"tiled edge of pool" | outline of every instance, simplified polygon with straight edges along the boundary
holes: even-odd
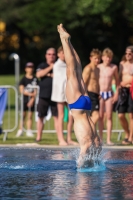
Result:
[[[43,148],[52,149],[50,148],[55,149],[66,149],[79,148],[78,144],[77,146],[73,146],[71,145],[67,146],[51,145],[41,145],[34,143],[25,143],[23,144],[0,144],[0,147],[14,147],[29,148]],[[103,146],[103,149],[107,149],[118,150],[116,149],[121,150],[131,150],[129,149],[133,150],[133,145],[129,146],[125,146],[115,145],[113,146]]]

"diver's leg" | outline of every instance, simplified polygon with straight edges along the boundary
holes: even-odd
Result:
[[[67,76],[66,91],[66,95],[68,103],[73,103],[80,97],[82,93],[80,89],[81,88],[81,84],[78,79],[77,72],[77,67],[78,69],[76,58],[73,50],[71,44],[70,40],[70,36],[64,29],[62,24],[61,24],[57,27],[60,35],[60,37],[64,51],[65,59],[67,67]]]

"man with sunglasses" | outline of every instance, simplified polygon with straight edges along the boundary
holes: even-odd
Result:
[[[125,137],[123,141],[121,142],[124,144],[132,144],[133,140],[133,100],[130,93],[130,89],[133,78],[133,46],[129,46],[126,48],[125,55],[125,60],[121,61],[120,64],[120,82],[121,80],[119,92],[118,109],[118,114],[120,121],[121,124],[125,132]],[[129,113],[129,125],[125,115],[126,113]]]
[[[45,58],[46,58],[46,62],[41,63],[38,67],[36,73],[36,77],[40,79],[39,85],[40,87],[39,100],[37,108],[38,114],[37,129],[37,133],[36,142],[38,142],[40,141],[42,137],[42,132],[44,127],[43,120],[45,119],[43,118],[47,116],[47,112],[50,105],[51,110],[54,120],[55,129],[57,130],[57,107],[56,102],[51,101],[52,85],[53,69],[53,65],[56,60],[56,52],[54,48],[50,48],[46,51]]]

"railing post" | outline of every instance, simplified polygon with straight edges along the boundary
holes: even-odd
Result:
[[[13,132],[15,129],[16,131],[16,129],[18,126],[18,92],[16,88],[16,87],[9,85],[1,85],[0,88],[11,89],[13,89],[15,94],[15,103],[14,101],[15,105],[15,123],[13,128],[8,129],[8,128],[3,130],[4,134],[3,139],[4,142],[6,140],[8,132]],[[8,98],[10,98],[9,96]]]
[[[20,69],[20,59],[18,55],[19,54],[13,53],[9,56],[10,61],[11,60],[15,59],[13,60],[15,60],[15,83],[18,90],[19,81]]]

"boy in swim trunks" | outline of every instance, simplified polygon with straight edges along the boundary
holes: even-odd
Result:
[[[91,114],[91,118],[94,124],[96,124],[99,118],[99,68],[97,68],[98,64],[100,63],[101,57],[101,52],[97,49],[93,49],[90,54],[90,63],[86,66],[85,67],[83,71],[83,79],[87,89],[88,94],[91,100],[92,105]]]
[[[130,93],[130,87],[132,83],[133,77],[133,46],[128,46],[126,49],[125,56],[126,60],[120,62],[120,82],[121,80],[120,86],[121,86],[119,94],[118,107],[118,114],[120,121],[121,124],[126,134],[125,133],[125,138],[122,143],[125,144],[132,144],[133,142],[133,101],[132,97]],[[125,116],[126,113],[129,113],[129,124]]]
[[[103,135],[104,119],[104,111],[106,110],[107,128],[107,145],[113,145],[113,143],[111,141],[112,120],[112,113],[113,103],[115,103],[117,101],[118,97],[118,86],[119,82],[118,77],[118,69],[116,65],[112,64],[111,63],[113,57],[113,53],[111,49],[107,48],[102,52],[102,63],[98,65],[98,67],[100,71],[99,81],[100,89],[100,93],[101,97],[100,101],[99,120],[99,131],[101,140],[103,139]],[[116,84],[116,92],[113,96],[112,87],[112,81],[113,77],[114,77]]]

